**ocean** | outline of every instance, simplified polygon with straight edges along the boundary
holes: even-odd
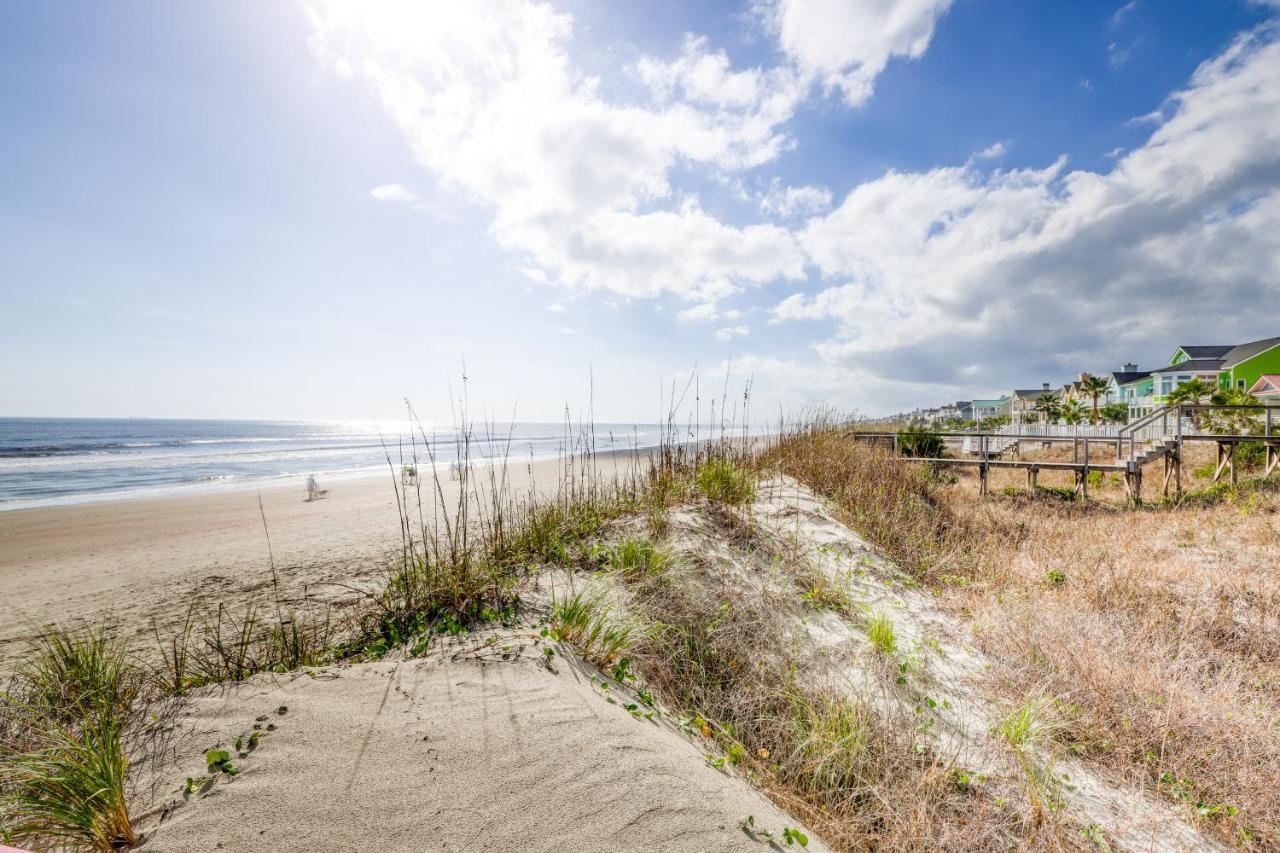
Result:
[[[396,467],[411,459],[409,425],[366,422],[290,422],[213,420],[0,418],[0,510],[102,499],[226,487],[310,475],[320,478],[386,470],[388,450]],[[473,429],[470,453],[473,460],[507,457],[513,464],[581,449],[581,435],[564,424],[523,423],[497,426],[491,434],[480,428]],[[596,452],[657,446],[663,431],[658,424],[596,424],[593,431]],[[454,429],[425,427],[439,465],[447,465],[459,456]],[[415,431],[420,466],[428,465],[421,434]]]

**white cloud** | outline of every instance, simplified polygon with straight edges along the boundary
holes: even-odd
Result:
[[[740,325],[728,326],[717,329],[714,333],[715,339],[722,342],[726,342],[738,337],[743,337],[749,334],[749,326],[738,324]]]
[[[312,9],[314,54],[333,73],[369,82],[417,157],[445,186],[493,209],[492,236],[527,268],[540,270],[549,282],[572,288],[609,290],[625,296],[653,296],[665,291],[687,299],[711,299],[780,278],[802,278],[804,258],[791,232],[773,225],[730,226],[703,210],[695,198],[677,196],[668,179],[677,164],[731,172],[767,163],[791,143],[779,129],[805,90],[789,70],[732,72],[723,54],[709,52],[703,40],[687,40],[680,58],[665,71],[653,60],[645,67],[663,97],[651,104],[614,103],[599,94],[598,80],[575,73],[567,54],[573,19],[549,6],[524,0],[488,0],[443,6],[406,1],[371,4],[335,0]]]
[[[998,159],[1004,156],[1007,150],[1005,143],[1002,141],[998,141],[974,155],[976,159]]]
[[[1186,88],[1169,99],[1164,118],[1145,144],[1120,157],[1111,172],[1067,171],[1065,159],[1041,169],[983,171],[972,165],[914,173],[892,172],[855,188],[829,215],[809,221],[800,238],[822,274],[846,280],[813,296],[792,295],[773,308],[774,320],[834,319],[838,333],[815,347],[829,364],[855,364],[885,375],[912,380],[960,383],[980,373],[1005,383],[1043,381],[1078,368],[1123,362],[1152,341],[1200,340],[1211,318],[1216,337],[1231,341],[1275,332],[1245,307],[1275,302],[1280,280],[1280,120],[1280,44],[1277,27],[1265,27],[1246,35],[1196,71]]]
[[[765,16],[777,34],[781,48],[800,70],[816,79],[828,88],[840,89],[847,104],[857,106],[871,96],[875,79],[895,56],[913,60],[923,55],[932,37],[936,22],[950,8],[951,0],[767,0],[764,5]]]
[[[567,309],[559,302],[554,302],[547,305],[547,310],[552,313],[559,314],[563,314]]]
[[[825,187],[813,186],[783,186],[780,180],[775,177],[766,193],[761,197],[760,208],[764,213],[786,218],[809,215],[822,212],[830,208],[832,199],[832,192]]]
[[[710,323],[720,321],[733,321],[739,319],[743,316],[743,311],[736,309],[721,309],[713,302],[704,302],[681,311],[677,315],[677,319],[683,323]]]
[[[370,196],[381,202],[404,203],[412,204],[418,201],[418,196],[400,184],[393,183],[379,186],[370,190]]]

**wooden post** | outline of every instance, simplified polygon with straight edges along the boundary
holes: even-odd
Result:
[[[1081,473],[1082,487],[1082,494],[1084,499],[1088,500],[1089,452],[1089,440],[1086,436],[1084,440],[1084,466]]]
[[[1237,446],[1237,442],[1231,442],[1228,449],[1228,461],[1230,469],[1231,483],[1234,487],[1237,483],[1237,471],[1234,464],[1234,457]]]

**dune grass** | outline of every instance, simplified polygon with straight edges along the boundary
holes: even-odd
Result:
[[[698,467],[694,480],[702,494],[710,500],[730,505],[741,505],[751,501],[755,493],[754,483],[755,477],[754,473],[739,461],[732,458],[713,458]]]
[[[143,682],[142,674],[127,662],[123,647],[103,630],[82,632],[50,630],[36,642],[29,664],[13,678],[0,700],[0,839],[14,843],[54,844],[65,849],[111,851],[134,844],[127,802],[128,760],[124,743],[139,714],[138,703]]]
[[[1211,500],[1192,493],[1181,504],[1158,501],[1141,508],[1121,508],[1077,501],[979,499],[972,476],[941,480],[926,467],[895,462],[880,450],[846,440],[841,430],[829,424],[787,436],[766,450],[761,464],[796,478],[827,499],[839,518],[882,550],[903,571],[936,592],[940,604],[974,623],[982,650],[994,664],[991,676],[1021,716],[996,735],[1013,747],[1036,731],[1049,708],[1026,706],[1026,696],[1053,695],[1054,738],[1066,752],[1086,758],[1118,778],[1142,780],[1148,794],[1171,805],[1207,833],[1241,850],[1280,847],[1280,639],[1280,579],[1273,567],[1280,564],[1280,501],[1274,479],[1237,488],[1214,486]],[[1033,766],[1027,777],[1043,775]]]
[[[181,693],[195,686],[337,660],[361,660],[425,649],[434,636],[516,618],[525,581],[549,566],[572,572],[601,571],[630,594],[626,614],[590,590],[555,598],[548,623],[553,637],[603,667],[625,655],[672,711],[698,723],[690,728],[838,849],[1069,847],[1081,839],[983,790],[918,736],[920,722],[797,677],[805,663],[786,626],[807,608],[842,609],[847,600],[808,574],[748,596],[730,595],[713,572],[681,566],[661,544],[673,508],[693,502],[712,524],[742,524],[721,508],[753,501],[759,471],[792,476],[823,497],[841,520],[873,543],[909,577],[937,593],[939,603],[971,621],[1012,709],[991,734],[1025,760],[1033,813],[1046,811],[1045,767],[1035,763],[1051,742],[1123,778],[1136,778],[1223,841],[1248,850],[1280,846],[1280,718],[1275,661],[1280,659],[1280,582],[1268,568],[1280,564],[1276,498],[1265,488],[1249,501],[1211,506],[1109,511],[1077,502],[976,500],[966,486],[849,440],[837,423],[819,419],[753,445],[724,441],[689,450],[672,442],[613,483],[593,478],[590,453],[583,452],[550,498],[515,498],[502,489],[500,468],[463,467],[458,503],[444,508],[439,480],[409,494],[397,488],[403,541],[380,590],[359,592],[341,619],[319,604],[191,614],[175,637],[156,632],[164,665],[140,673],[104,635],[53,636],[7,698],[0,769],[5,838],[99,850],[128,842],[126,748],[141,692]],[[901,638],[889,615],[876,611],[860,622],[873,649],[887,658],[898,654]],[[629,533],[600,542],[615,522],[638,519],[650,538]],[[754,549],[736,527],[725,538]],[[1051,571],[1069,582],[1045,584]]]

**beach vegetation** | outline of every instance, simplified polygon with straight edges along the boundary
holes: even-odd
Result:
[[[731,505],[742,505],[753,499],[755,491],[753,473],[744,466],[729,458],[713,458],[700,465],[696,475],[696,481],[699,489],[708,500]]]
[[[0,698],[0,840],[17,844],[55,844],[64,849],[110,851],[133,845],[136,839],[128,810],[128,761],[126,745],[140,718],[140,673],[128,662],[123,646],[103,629],[77,631],[49,630],[35,642],[27,665],[20,669]]]

